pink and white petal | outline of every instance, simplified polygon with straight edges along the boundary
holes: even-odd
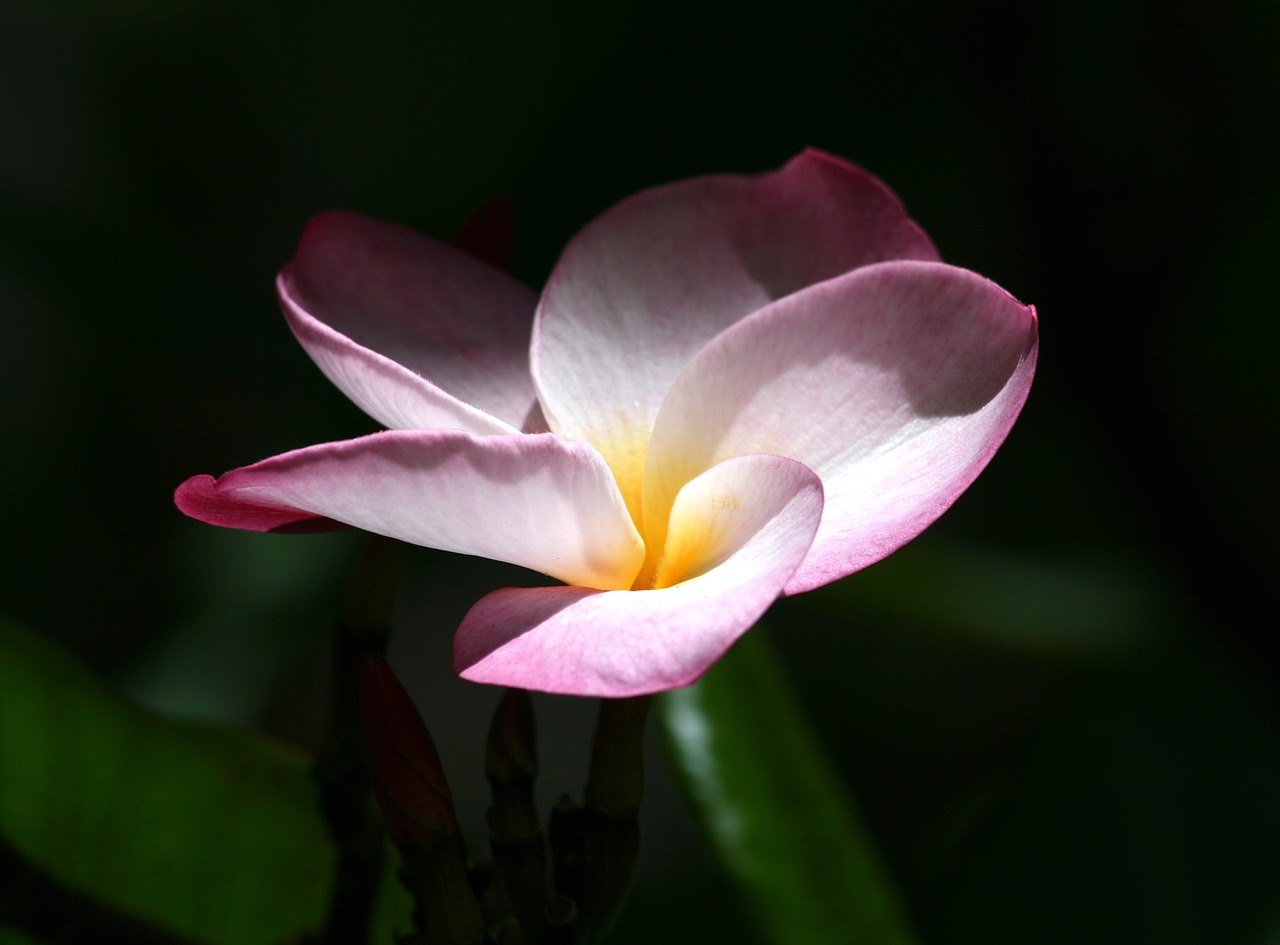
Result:
[[[197,476],[178,489],[179,507],[188,514],[212,524],[257,530],[276,524],[264,510],[278,510],[281,522],[292,522],[302,512],[426,547],[486,557],[527,567],[568,583],[597,588],[629,587],[643,562],[644,548],[601,457],[587,445],[550,435],[477,436],[454,430],[386,431],[357,439],[318,445],[283,454],[230,472],[215,480]]]
[[[392,429],[457,429],[483,435],[519,433],[518,428],[460,400],[397,362],[357,343],[311,315],[294,301],[291,279],[287,271],[277,280],[281,306],[296,337],[327,378],[358,406],[381,424]]]
[[[441,412],[448,423],[480,424],[476,432],[493,432],[494,422],[480,419],[484,413],[500,422],[503,432],[521,428],[536,400],[528,366],[528,345],[537,295],[511,276],[467,254],[402,227],[348,212],[334,211],[312,218],[304,231],[294,260],[282,271],[277,285],[286,316],[300,341],[329,377],[377,420],[395,427],[434,427]]]
[[[973,414],[944,418],[896,448],[861,462],[834,478],[833,497],[824,510],[824,518],[808,555],[783,591],[789,595],[814,589],[880,561],[919,535],[943,514],[977,478],[1004,440],[1027,399],[1038,353],[1034,341],[1029,352],[1018,364],[1008,382],[994,398]]]
[[[686,565],[680,583],[654,590],[600,592],[576,587],[505,589],[486,596],[469,611],[455,637],[455,670],[469,680],[558,693],[607,697],[633,696],[684,686],[697,680],[771,605],[805,555],[822,514],[822,487],[814,473],[799,464],[775,455],[736,458],[709,471],[684,491],[673,536],[688,546],[680,553]]]
[[[551,429],[592,443],[606,456],[634,507],[649,431],[664,397],[681,368],[704,344],[733,323],[774,300],[862,266],[890,259],[938,259],[935,248],[881,181],[845,162],[812,149],[797,156],[780,170],[760,176],[707,176],[645,191],[615,206],[578,233],[559,260],[543,295],[534,329],[531,365]]]
[[[994,284],[970,272],[938,263],[894,262],[864,268],[783,299],[747,318],[710,342],[677,378],[656,422],[645,483],[646,534],[656,542],[677,489],[699,472],[735,455],[765,451],[790,456],[813,468],[822,478],[827,498],[823,521],[807,560],[787,587],[791,593],[834,580],[884,557],[935,520],[977,475],[1003,439],[1029,393],[1037,349],[1036,314]]]

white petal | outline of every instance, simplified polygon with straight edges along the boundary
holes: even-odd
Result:
[[[653,418],[681,367],[708,341],[731,324],[773,300],[858,267],[886,259],[937,258],[935,249],[884,185],[861,170],[828,155],[809,150],[775,172],[755,177],[720,176],[699,178],[649,190],[620,203],[584,229],[568,246],[551,276],[539,308],[532,350],[533,371],[551,429],[596,445],[613,468],[633,514],[638,514],[641,476]]]

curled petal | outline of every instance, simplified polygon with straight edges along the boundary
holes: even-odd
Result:
[[[648,190],[620,203],[585,228],[567,247],[551,276],[539,308],[532,348],[532,367],[551,429],[596,445],[613,468],[630,507],[637,512],[645,450],[654,417],[681,367],[709,340],[741,318],[776,299],[861,266],[889,259],[937,259],[933,246],[886,187],[864,171],[821,152],[806,151],[775,172],[756,177],[716,176],[699,178]]]
[[[483,437],[453,430],[393,431],[301,449],[234,470],[217,479],[197,476],[180,486],[176,499],[183,512],[212,524],[257,530],[280,521],[304,521],[308,513],[414,544],[504,561],[536,570],[568,583],[595,588],[628,587],[643,562],[644,548],[603,459],[588,446],[546,434]]]
[[[632,696],[683,686],[696,680],[775,600],[804,557],[821,516],[823,490],[817,477],[803,465],[777,456],[745,456],[723,463],[688,485],[675,504],[669,554],[675,559],[658,574],[675,583],[652,590],[597,591],[576,587],[503,589],[484,597],[466,616],[455,639],[455,667],[464,679],[550,692],[608,697]]]
[[[279,276],[278,291],[284,313],[297,338],[329,379],[370,415],[390,428],[456,428],[484,434],[507,433],[523,428],[536,402],[526,354],[537,296],[515,279],[461,251],[433,241],[410,230],[351,213],[335,211],[315,217],[306,227],[294,260]]]
[[[738,323],[708,344],[677,379],[656,422],[645,484],[645,528],[651,540],[657,540],[676,491],[689,479],[731,456],[768,451],[796,458],[822,476],[826,497],[822,524],[804,564],[788,584],[787,593],[810,589],[869,565],[904,544],[937,518],[978,475],[1007,433],[1028,394],[1038,342],[1034,310],[972,272],[936,263],[896,262],[867,267],[780,300]]]

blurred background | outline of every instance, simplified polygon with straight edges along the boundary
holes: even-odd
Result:
[[[933,530],[891,559],[841,583],[777,605],[767,622],[823,739],[855,793],[927,943],[1280,943],[1280,639],[1277,635],[1278,506],[1275,251],[1279,245],[1280,21],[1270,4],[1062,0],[1011,7],[975,0],[829,5],[491,0],[488,4],[105,0],[5,0],[0,10],[0,322],[3,328],[0,612],[68,646],[129,697],[176,715],[252,724],[308,748],[318,737],[326,642],[361,544],[359,535],[261,536],[218,531],[183,519],[170,502],[176,484],[304,445],[374,429],[310,364],[275,309],[273,279],[311,213],[344,206],[446,238],[491,194],[510,196],[518,214],[515,273],[538,287],[571,234],[617,199],[654,184],[707,172],[761,172],[811,144],[858,162],[889,183],[950,262],[980,271],[1041,311],[1040,372],[1023,416],[989,469]],[[530,577],[484,562],[413,551],[391,657],[436,734],[470,836],[483,841],[482,734],[497,694],[452,678],[450,635],[468,606],[489,589]],[[618,943],[752,940],[675,796],[655,749],[639,880]],[[582,700],[541,698],[546,802],[580,785],[593,706]]]

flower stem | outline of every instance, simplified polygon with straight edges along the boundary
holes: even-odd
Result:
[[[320,790],[322,807],[339,855],[326,925],[317,940],[322,945],[363,945],[367,942],[374,900],[385,866],[383,834],[373,803],[371,781],[361,742],[359,706],[360,678],[366,654],[383,654],[391,632],[392,612],[407,547],[399,542],[371,534],[356,569],[342,618],[336,627],[332,645],[330,679],[324,741],[312,771]]]
[[[572,906],[564,920],[572,924],[572,941],[585,944],[602,941],[621,911],[634,873],[640,842],[638,812],[643,789],[643,737],[650,697],[601,701],[583,806],[564,796],[553,811],[549,828],[557,890],[563,902]]]

